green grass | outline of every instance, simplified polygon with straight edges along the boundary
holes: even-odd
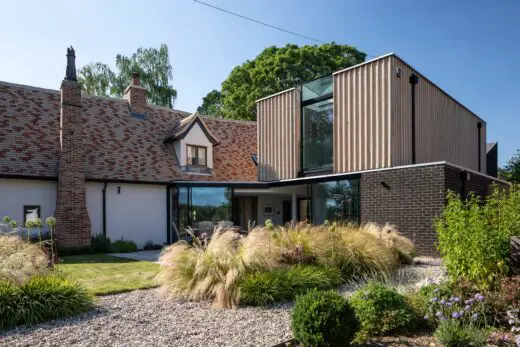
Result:
[[[63,257],[63,263],[56,265],[58,269],[85,287],[91,292],[96,295],[102,295],[126,292],[138,289],[143,289],[156,287],[157,285],[154,279],[160,268],[159,264],[143,261],[134,260],[99,254],[82,255]]]

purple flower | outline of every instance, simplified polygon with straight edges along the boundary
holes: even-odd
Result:
[[[447,305],[447,306],[451,307],[452,306],[452,302],[448,302]]]
[[[427,314],[425,317],[424,315],[424,320],[428,320],[429,318],[429,317]]]
[[[434,283],[434,279],[432,277],[428,277],[427,280],[427,282],[431,284]]]
[[[431,299],[431,302],[437,302],[438,301],[438,297],[435,297]]]
[[[460,312],[459,310],[459,315],[462,316],[464,315],[464,311],[462,309]]]
[[[449,302],[453,302],[454,301],[454,297],[450,297],[449,300]]]
[[[476,314],[473,314],[472,318],[475,320],[477,320],[479,316],[478,313],[474,313]]]
[[[438,312],[437,311],[435,315],[439,318],[443,316],[443,313],[439,311]]]
[[[445,305],[446,304],[446,300],[444,299],[443,298],[440,302],[441,305]]]
[[[471,306],[470,305],[466,305],[465,307],[465,311],[470,311],[471,310]]]
[[[439,288],[435,288],[434,291],[434,293],[436,293],[440,291],[440,289]]]
[[[460,312],[453,312],[452,314],[452,318],[455,318],[456,319],[460,317],[460,315],[461,317]]]
[[[460,302],[460,298],[458,297],[454,297],[453,300],[455,302]]]
[[[482,294],[476,294],[475,297],[476,300],[481,302],[484,301],[485,298],[484,297]]]
[[[474,299],[471,298],[467,300],[466,299],[464,303],[467,305],[470,305],[474,303]]]

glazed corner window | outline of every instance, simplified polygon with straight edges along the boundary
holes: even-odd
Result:
[[[25,225],[27,221],[31,221],[37,219],[35,218],[40,218],[40,206],[32,205],[24,205],[24,225]]]
[[[199,146],[187,145],[187,165],[203,166],[207,166],[207,149],[208,148]]]

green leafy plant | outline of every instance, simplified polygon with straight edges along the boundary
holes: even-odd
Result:
[[[91,238],[91,245],[92,253],[110,253],[112,244],[110,238],[107,237],[100,233],[95,236]]]
[[[46,218],[46,223],[49,227],[50,235],[49,244],[50,242],[51,258],[51,265],[53,265],[55,261],[55,249],[54,236],[56,224],[56,218],[52,216]]]
[[[358,329],[359,325],[358,321],[353,310],[346,299],[333,290],[329,291],[310,290],[309,292],[297,298],[292,314],[291,325],[294,336],[302,343],[306,346],[349,346]]]
[[[39,276],[34,276],[26,282],[18,285],[0,280],[0,328],[3,329],[22,324],[30,325],[57,318],[67,317],[79,314],[90,310],[93,306],[93,298],[84,288],[60,275],[55,273]]]
[[[447,204],[441,216],[435,223],[438,236],[438,249],[450,276],[455,279],[461,277],[469,280],[477,284],[482,288],[488,288],[494,285],[508,270],[506,263],[509,253],[509,240],[520,228],[520,187],[512,186],[508,193],[495,187],[491,195],[484,201],[473,195],[463,202],[457,194],[449,192],[447,196]]]
[[[297,265],[295,266],[267,271],[247,274],[239,283],[240,291],[240,305],[249,305],[260,306],[293,299],[298,295],[305,293],[307,290],[315,288],[321,290],[336,288],[341,282],[341,276],[338,269],[307,265]]]
[[[445,320],[440,322],[439,326],[435,332],[435,336],[437,340],[447,347],[456,347],[479,346],[486,346],[487,334],[486,332],[475,327],[468,327],[455,320]]]
[[[121,239],[112,243],[110,247],[110,251],[114,253],[128,253],[137,251],[137,245],[133,241],[122,239]]]
[[[350,303],[354,309],[362,327],[361,328],[355,340],[363,341],[372,336],[376,335],[380,335],[410,326],[413,322],[414,315],[407,303],[405,297],[395,291],[395,290],[378,283],[371,282],[353,294],[350,299]]]

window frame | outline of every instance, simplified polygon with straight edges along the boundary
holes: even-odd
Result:
[[[26,218],[26,211],[30,209],[38,209],[38,214],[37,218],[41,218],[42,213],[41,212],[41,205],[23,205],[23,226],[25,227],[27,221]]]
[[[196,145],[190,144],[186,144],[186,166],[204,167],[208,167],[208,147],[206,146]],[[189,150],[190,146],[197,149],[197,160],[200,158],[199,153],[199,149],[204,149],[205,154],[204,159],[205,165],[195,164],[189,163]]]

